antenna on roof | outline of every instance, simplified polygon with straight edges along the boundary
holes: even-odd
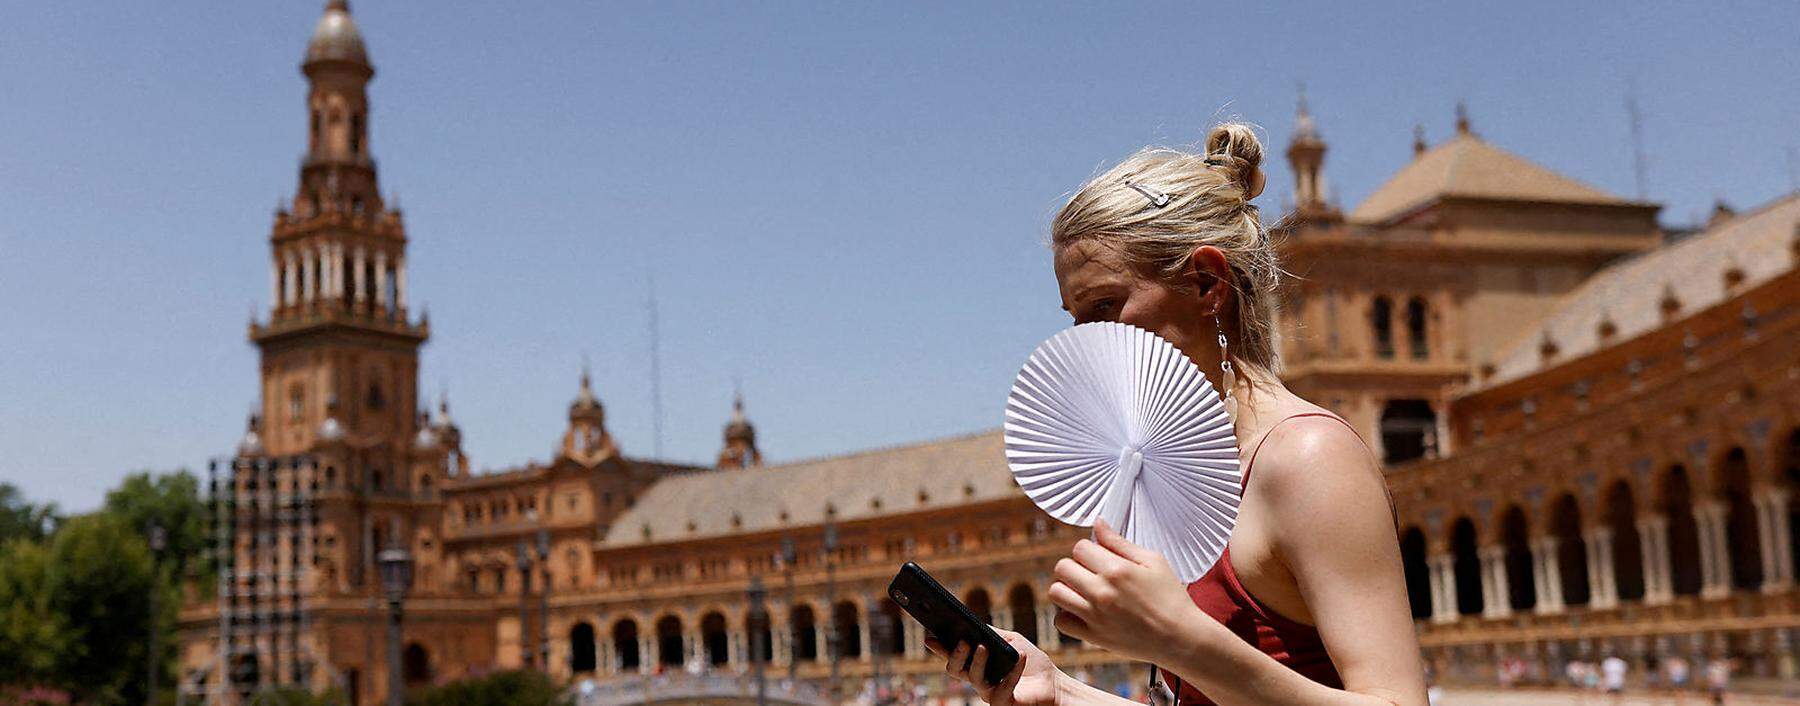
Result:
[[[1645,154],[1642,127],[1642,116],[1637,99],[1636,79],[1630,79],[1626,101],[1626,110],[1628,115],[1633,154],[1633,166],[1637,201],[1647,201],[1647,159]]]
[[[653,437],[653,451],[656,458],[663,459],[662,402],[660,387],[660,358],[658,310],[654,274],[650,274],[648,281],[648,323],[649,327]]]
[[[1786,150],[1786,159],[1791,193],[1800,193],[1800,149],[1793,145],[1789,145]]]

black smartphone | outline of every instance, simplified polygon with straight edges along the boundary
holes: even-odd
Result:
[[[888,596],[927,630],[930,635],[947,650],[954,650],[958,642],[971,645],[971,660],[974,645],[987,646],[988,655],[984,678],[988,685],[997,684],[1011,672],[1020,658],[1019,653],[989,626],[977,618],[970,609],[915,563],[909,561],[902,566],[888,587]]]

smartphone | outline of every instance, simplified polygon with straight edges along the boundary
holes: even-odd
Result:
[[[970,609],[915,563],[909,561],[902,566],[888,587],[888,596],[927,630],[930,635],[947,650],[954,650],[958,642],[970,644],[972,657],[973,646],[987,646],[988,655],[984,678],[988,685],[997,684],[1011,672],[1020,658],[1019,653],[989,626],[977,618]]]

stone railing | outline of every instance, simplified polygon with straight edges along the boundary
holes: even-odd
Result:
[[[749,676],[708,674],[693,675],[677,673],[620,677],[601,682],[582,681],[570,690],[575,706],[620,706],[666,702],[694,703],[703,702],[754,702],[757,688],[756,680]],[[821,706],[831,702],[818,688],[803,682],[793,682],[771,674],[765,680],[765,698],[771,703],[801,706]]]

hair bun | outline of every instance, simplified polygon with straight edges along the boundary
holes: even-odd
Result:
[[[1206,158],[1208,163],[1226,171],[1232,180],[1244,191],[1246,200],[1253,199],[1262,192],[1266,181],[1264,174],[1260,167],[1263,157],[1263,148],[1253,129],[1247,123],[1221,123],[1210,130],[1205,141]]]

